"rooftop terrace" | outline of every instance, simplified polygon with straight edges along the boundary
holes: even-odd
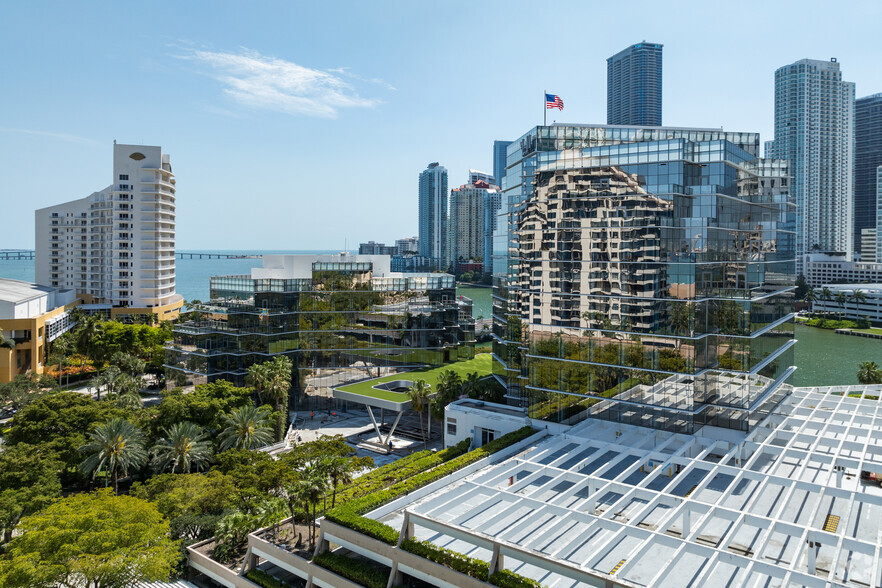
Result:
[[[882,403],[877,401],[882,385],[797,389],[759,426],[747,435],[707,428],[692,436],[591,419],[562,434],[545,437],[517,455],[462,476],[451,476],[447,484],[367,515],[400,529],[406,515],[416,537],[488,562],[504,553],[506,568],[554,587],[597,586],[882,586],[882,490],[878,481],[882,476]]]

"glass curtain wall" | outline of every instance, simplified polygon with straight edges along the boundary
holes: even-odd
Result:
[[[455,293],[453,276],[442,274],[372,277],[370,264],[313,264],[311,279],[253,279],[249,276],[220,276],[211,279],[211,301],[201,306],[195,319],[175,326],[173,343],[166,348],[166,366],[170,379],[184,378],[199,382],[224,379],[244,386],[248,367],[284,354],[294,362],[292,410],[331,407],[331,388],[350,382],[426,366],[440,366],[447,362],[474,357],[474,324],[469,307],[463,313]]]
[[[531,417],[572,424],[589,416],[688,433],[705,424],[746,430],[786,394],[793,361],[794,206],[789,195],[786,161],[757,159],[758,135],[695,130],[540,127],[509,148],[506,230],[497,232],[497,243],[508,242],[505,271],[494,276],[494,373],[507,387],[509,401],[527,406]]]

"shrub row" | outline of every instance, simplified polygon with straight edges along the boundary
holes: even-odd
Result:
[[[252,569],[244,575],[247,579],[264,588],[293,588],[293,585],[280,581],[269,574],[259,569]]]
[[[489,574],[489,564],[481,560],[469,557],[454,551],[436,546],[430,543],[411,538],[402,542],[402,549],[409,552],[459,572],[477,579],[486,580]]]
[[[503,436],[481,447],[442,464],[432,469],[395,484],[386,489],[349,501],[329,511],[326,516],[329,520],[394,546],[398,540],[398,531],[384,524],[362,516],[366,513],[467,466],[528,437],[535,431],[528,426]]]
[[[489,564],[481,560],[472,558],[454,551],[436,546],[432,543],[411,538],[402,543],[402,549],[409,552],[477,579],[486,580],[491,584],[503,588],[541,588],[541,584],[533,579],[527,578],[509,570],[498,570],[488,577],[489,571]]]
[[[526,578],[509,570],[503,569],[496,572],[489,577],[489,583],[502,588],[541,588],[542,584],[532,579]]]
[[[805,325],[826,329],[835,329],[858,328],[859,326],[857,322],[849,320],[839,320],[815,318],[805,321]]]
[[[313,558],[312,562],[318,565],[367,588],[386,588],[388,581],[388,573],[384,573],[365,563],[351,558],[328,551],[326,551]]]
[[[344,503],[353,499],[370,494],[456,458],[466,453],[469,446],[469,439],[443,450],[436,452],[425,450],[408,456],[376,469],[354,480],[354,482],[338,492],[337,497],[338,502]]]

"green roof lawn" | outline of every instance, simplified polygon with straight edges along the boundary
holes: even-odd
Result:
[[[434,390],[440,373],[448,369],[458,373],[464,380],[468,373],[477,372],[481,378],[491,374],[491,353],[477,354],[474,359],[447,364],[441,367],[405,372],[361,382],[337,388],[341,391],[394,402],[404,402],[410,399],[407,394],[376,389],[372,387],[381,383],[398,380],[407,380],[414,381],[421,379],[427,382]]]

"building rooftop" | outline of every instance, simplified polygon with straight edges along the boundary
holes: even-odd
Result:
[[[4,278],[0,278],[0,301],[15,303],[20,303],[57,291],[57,289],[52,287],[39,285],[39,284]]]
[[[498,463],[448,479],[448,483],[371,516],[399,529],[406,511],[416,537],[489,562],[494,548],[504,547],[506,568],[555,588],[595,585],[638,586],[882,586],[882,487],[882,448],[877,441],[882,434],[882,385],[797,388],[750,434],[706,427],[693,436],[591,419],[561,434],[547,436],[520,453]]]

